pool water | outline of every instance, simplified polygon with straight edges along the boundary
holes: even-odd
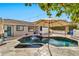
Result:
[[[24,44],[28,43],[30,44],[37,43],[35,44],[39,43],[42,43],[42,37],[38,36],[33,36],[35,37],[30,36],[28,37],[24,37],[19,40],[21,43],[26,43]]]
[[[70,39],[69,38],[61,37],[52,37],[54,38],[50,38],[49,43],[50,44],[55,46],[66,47],[64,46],[69,47],[74,47],[78,46],[78,42]],[[47,43],[48,43],[48,40],[43,41]]]
[[[31,45],[34,44],[45,44],[50,43],[48,44],[56,46],[61,47],[66,47],[64,46],[69,47],[73,47],[78,46],[78,42],[70,39],[69,38],[61,37],[52,37],[50,38],[37,36],[35,37],[30,36],[28,37],[24,37],[20,39],[19,38],[20,44],[27,44],[27,43]]]

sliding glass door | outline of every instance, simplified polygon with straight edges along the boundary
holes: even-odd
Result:
[[[4,28],[4,37],[8,37],[13,36],[13,26],[9,25],[5,25]]]

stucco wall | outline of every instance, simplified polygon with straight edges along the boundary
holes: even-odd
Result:
[[[33,34],[33,32],[28,32],[28,26],[24,26],[24,30],[22,31],[16,31],[16,26],[14,26],[14,36],[21,36],[27,34]]]
[[[0,34],[3,34],[3,26],[4,25],[0,24]]]
[[[22,31],[16,31],[16,26],[14,26],[14,36],[21,36],[27,33],[28,33],[28,27],[26,26],[24,26],[24,30]]]
[[[29,22],[20,21],[14,20],[6,20],[3,22],[4,26],[10,25],[12,30],[11,29],[12,33],[12,36],[21,36],[25,34],[33,34],[33,32],[28,32],[28,26],[33,26],[33,24]],[[24,30],[22,31],[17,31],[16,29],[16,25],[20,25],[24,26]],[[2,26],[0,22],[0,32],[1,34],[3,30],[4,32],[4,29],[2,29]]]

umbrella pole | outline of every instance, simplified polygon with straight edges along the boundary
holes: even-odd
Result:
[[[49,19],[49,21],[48,21],[48,49],[51,57],[52,56],[52,53],[51,53],[50,47],[49,47],[49,40],[50,40],[50,19]],[[50,17],[49,17],[50,18]]]
[[[48,26],[48,38],[50,38],[50,21],[49,19]]]

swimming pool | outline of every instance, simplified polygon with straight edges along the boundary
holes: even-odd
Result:
[[[49,43],[51,45],[53,45],[59,47],[66,47],[64,46],[69,47],[74,47],[78,46],[78,42],[65,37],[49,37],[51,38],[46,37],[36,36],[27,36],[29,37],[24,37],[18,40],[19,42],[20,40],[20,44],[27,45],[38,44],[42,44],[43,45]]]

